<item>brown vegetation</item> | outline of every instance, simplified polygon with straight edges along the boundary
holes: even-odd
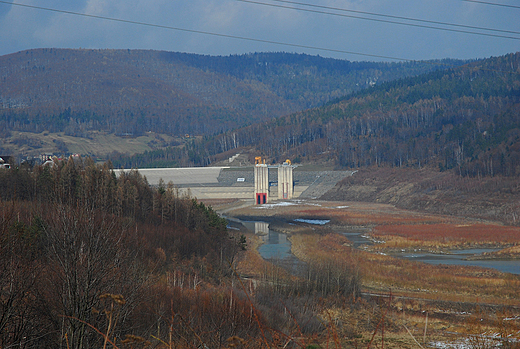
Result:
[[[321,315],[325,305],[347,308],[359,297],[359,275],[350,266],[326,259],[310,263],[302,271],[302,276],[294,277],[281,268],[262,260],[250,249],[237,259],[246,241],[228,231],[226,221],[205,205],[185,196],[179,196],[172,184],[152,189],[136,171],[116,176],[109,164],[97,165],[89,160],[71,158],[46,167],[16,168],[0,171],[0,293],[0,346],[28,348],[163,348],[228,347],[257,348],[299,346],[325,343],[327,331],[336,331]],[[248,280],[236,279],[238,272],[256,277]]]
[[[466,224],[433,224],[411,225],[407,224],[395,225],[382,225],[375,227],[369,234],[379,241],[384,241],[384,243],[376,245],[378,249],[403,249],[423,247],[429,248],[433,246],[437,249],[448,249],[480,247],[485,246],[502,247],[512,245],[520,244],[520,228],[495,224],[476,224],[468,223]]]
[[[108,164],[98,165],[87,159],[70,159],[49,166],[30,168],[14,168],[0,172],[0,347],[79,348],[101,347],[109,343],[121,345],[126,336],[139,336],[157,344],[152,335],[162,340],[182,341],[187,348],[201,342],[219,346],[234,335],[255,336],[259,321],[252,322],[251,306],[240,290],[230,288],[227,281],[232,274],[231,266],[240,248],[237,237],[228,233],[225,221],[211,209],[191,198],[178,196],[173,185],[154,189],[136,172],[116,176]]]
[[[339,307],[328,304],[322,308],[321,318],[323,322],[332,321],[329,340],[334,343],[333,336],[340,336],[342,345],[356,347],[369,347],[377,343],[389,348],[411,348],[437,341],[445,343],[466,340],[471,348],[479,348],[483,345],[513,345],[520,326],[517,316],[520,305],[519,301],[520,277],[485,268],[425,264],[396,258],[382,254],[352,248],[349,240],[338,232],[359,230],[367,232],[392,232],[395,239],[401,230],[407,241],[425,249],[430,244],[439,246],[443,239],[451,241],[449,235],[453,235],[453,243],[461,247],[468,247],[463,242],[467,239],[469,244],[493,243],[493,235],[496,231],[497,243],[512,244],[519,242],[518,228],[494,223],[484,223],[469,219],[406,211],[387,204],[355,202],[343,202],[304,201],[291,205],[283,205],[260,209],[255,207],[238,209],[235,213],[250,217],[255,214],[263,220],[273,221],[272,227],[282,227],[284,232],[289,233],[293,252],[301,260],[310,263],[332,259],[336,265],[344,265],[360,274],[362,290],[366,296],[356,299],[355,307]],[[294,221],[295,218],[332,220],[323,227]],[[491,338],[490,333],[501,333],[499,338]],[[393,239],[380,247],[392,246]],[[471,235],[472,227],[476,229],[476,235]]]
[[[501,222],[511,225],[520,225],[520,208],[518,179],[514,177],[492,177],[476,178],[462,177],[452,172],[440,172],[435,169],[427,168],[417,169],[405,168],[372,167],[360,170],[353,175],[344,179],[333,189],[324,195],[321,199],[339,201],[352,201],[386,203],[402,209],[417,211],[456,217],[470,217]]]

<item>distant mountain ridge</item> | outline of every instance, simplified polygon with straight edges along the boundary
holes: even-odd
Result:
[[[421,62],[387,63],[355,62],[304,55],[284,53],[260,53],[222,57],[149,50],[99,50],[50,48],[24,51],[0,57],[0,128],[11,130],[65,132],[70,135],[85,136],[89,130],[100,130],[121,134],[138,134],[150,130],[170,134],[214,134],[320,105],[330,100],[382,82],[436,70],[443,66]],[[446,61],[453,65],[462,65],[464,61]]]

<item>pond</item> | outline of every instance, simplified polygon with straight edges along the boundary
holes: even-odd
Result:
[[[453,250],[448,254],[440,254],[424,252],[412,252],[395,253],[389,254],[395,257],[432,264],[460,265],[465,266],[475,266],[495,269],[499,271],[515,274],[520,274],[520,260],[467,260],[468,257],[472,257],[482,253],[495,251],[497,249],[473,249],[469,250]]]
[[[432,264],[460,265],[465,266],[475,266],[495,269],[499,271],[515,274],[520,274],[520,260],[468,260],[466,258],[488,252],[496,251],[496,249],[483,248],[481,249],[451,250],[448,254],[434,253],[420,251],[408,252],[405,251],[388,254],[394,257]],[[355,232],[341,232],[353,243],[353,247],[358,248],[363,245],[372,245],[373,241],[363,235],[365,233]]]

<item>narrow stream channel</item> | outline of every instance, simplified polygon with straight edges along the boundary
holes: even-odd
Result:
[[[446,254],[438,254],[420,251],[395,253],[389,254],[394,257],[432,264],[460,265],[465,266],[475,266],[495,269],[502,272],[516,274],[520,274],[520,260],[466,260],[469,257],[487,252],[495,251],[493,249],[470,249],[466,250],[453,250]],[[263,243],[257,250],[264,259],[281,263],[290,269],[295,268],[302,263],[291,253],[291,244],[286,235],[269,229],[269,223],[258,221],[241,221],[243,225],[262,239]],[[340,233],[347,237],[353,244],[353,248],[362,248],[363,245],[370,245],[374,242],[365,237],[363,232],[355,231],[345,231]],[[312,221],[306,220],[305,223],[325,225],[329,221]]]
[[[253,222],[241,222],[245,227],[256,234],[264,243],[258,247],[258,251],[262,258],[272,262],[281,266],[293,273],[297,273],[299,267],[304,265],[304,263],[295,257],[291,252],[291,244],[286,234],[277,232],[273,230],[269,229],[269,224],[265,222],[260,222],[257,221]]]

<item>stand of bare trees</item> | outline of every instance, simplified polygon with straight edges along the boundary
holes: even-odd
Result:
[[[109,164],[97,165],[89,160],[73,160],[72,158],[49,167],[16,168],[0,172],[0,348],[99,348],[105,339],[99,332],[104,333],[107,342],[123,341],[127,335],[149,337],[151,333],[165,335],[157,326],[168,330],[171,321],[180,310],[167,305],[167,317],[154,312],[156,302],[163,304],[165,292],[170,298],[177,292],[187,301],[201,296],[196,290],[208,282],[218,285],[230,274],[229,264],[239,249],[234,237],[228,234],[226,222],[211,209],[188,197],[178,197],[172,184],[165,188],[154,189],[136,172],[116,177]],[[172,270],[198,280],[194,287],[174,287],[166,282],[165,273]],[[220,305],[235,312],[236,297],[233,305]],[[206,297],[211,300],[215,296],[210,291]],[[234,324],[226,334],[233,335]],[[218,326],[226,328],[232,325],[223,323]]]

